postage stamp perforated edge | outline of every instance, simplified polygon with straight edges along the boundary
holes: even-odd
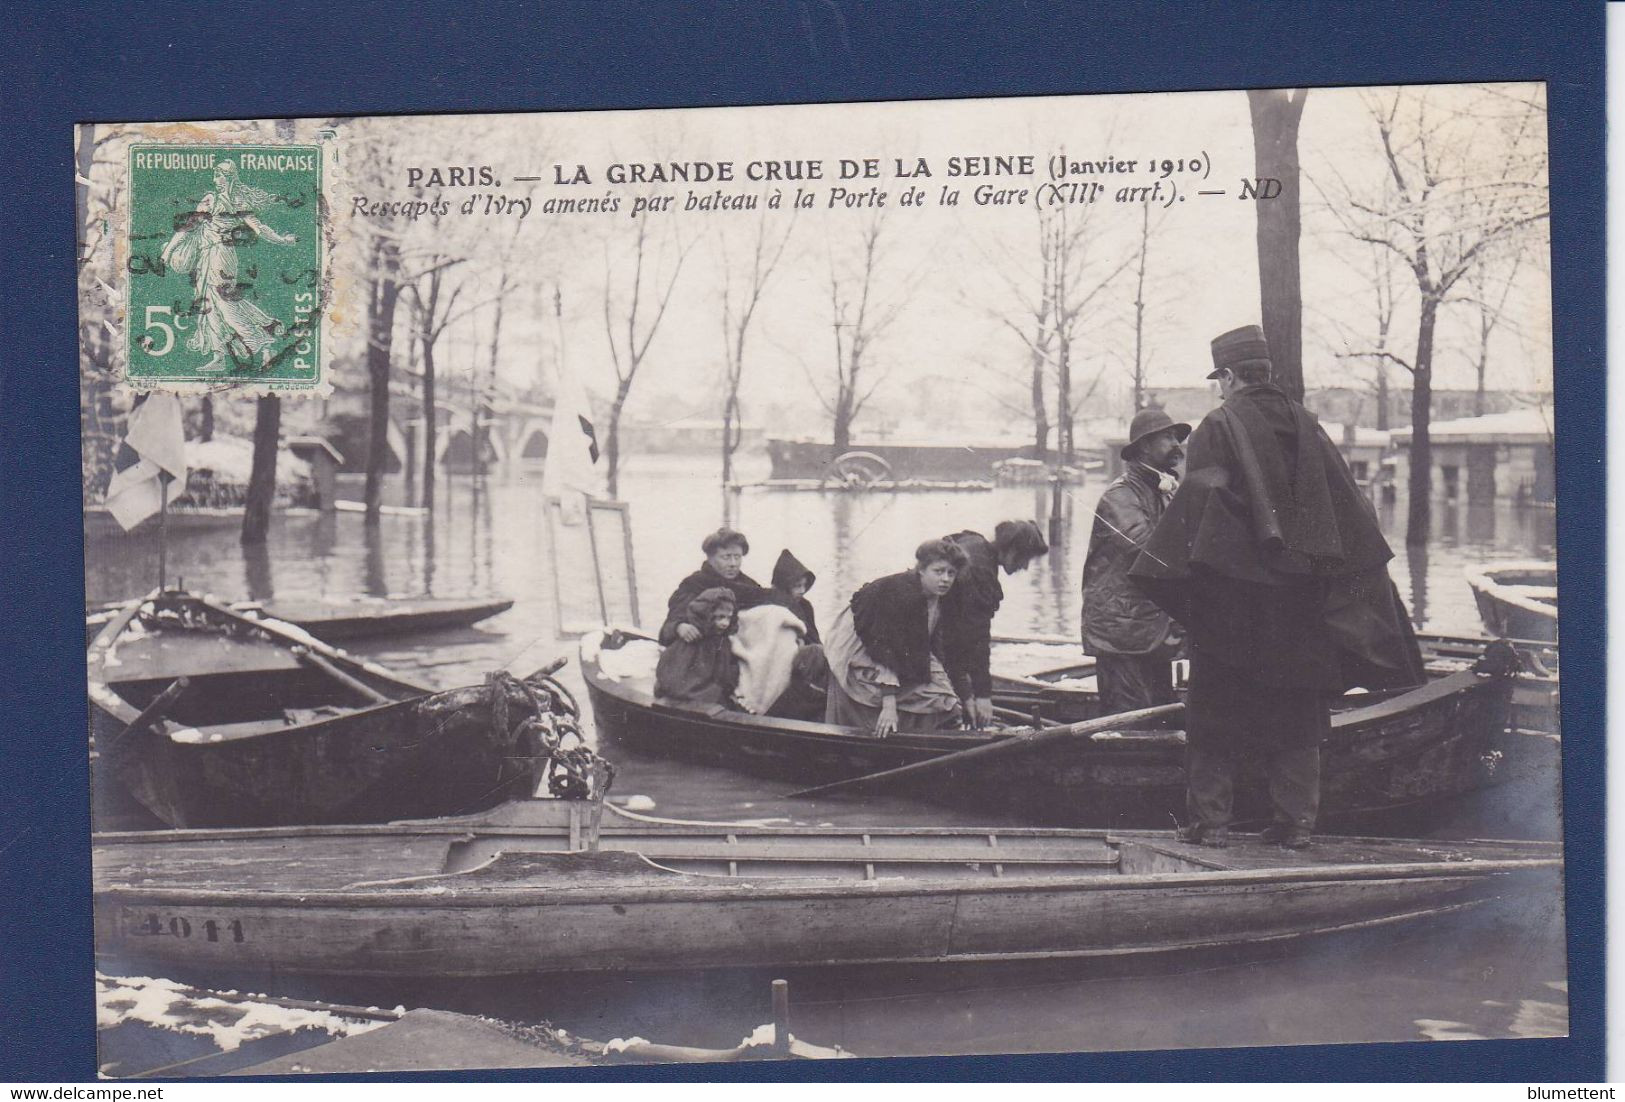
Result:
[[[184,395],[231,394],[244,396],[329,397],[334,392],[327,370],[333,344],[332,321],[345,297],[346,281],[337,278],[334,261],[342,232],[333,211],[343,209],[332,201],[342,170],[328,131],[309,131],[291,140],[268,139],[265,135],[242,133],[239,124],[186,123],[151,125],[132,124],[136,132],[123,157],[125,197],[122,210],[111,211],[123,231],[109,238],[120,293],[113,306],[121,338],[113,343],[119,387],[140,393],[165,392]],[[305,379],[276,378],[247,372],[224,375],[132,375],[130,349],[136,339],[131,262],[134,227],[133,158],[138,149],[183,147],[312,151],[316,156],[316,297],[310,317],[316,342],[312,377]]]

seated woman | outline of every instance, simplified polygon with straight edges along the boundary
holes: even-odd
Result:
[[[933,731],[956,725],[962,706],[944,662],[945,617],[953,615],[942,601],[967,561],[964,551],[946,540],[927,540],[916,549],[916,568],[874,580],[860,588],[829,630],[824,646],[830,672],[825,714],[826,723],[871,728],[879,738],[897,732]]]
[[[742,559],[749,551],[749,543],[744,534],[724,526],[706,536],[702,543],[702,550],[706,558],[699,569],[680,581],[668,600],[668,616],[659,633],[659,643],[666,644],[679,637],[691,643],[699,638],[698,631],[686,623],[686,612],[691,601],[705,590],[721,587],[731,591],[737,609],[742,610],[766,603],[773,599],[770,591],[742,572]]]
[[[673,639],[661,653],[656,671],[655,696],[663,702],[692,705],[715,705],[731,709],[737,707],[736,692],[739,681],[739,665],[732,649],[732,636],[736,628],[735,604],[732,591],[717,586],[704,591],[692,599],[685,608],[681,622],[693,629],[694,639],[690,640],[686,633]]]

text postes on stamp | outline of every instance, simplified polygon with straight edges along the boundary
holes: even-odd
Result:
[[[137,144],[129,152],[128,294],[126,320],[129,383],[143,389],[232,383],[286,390],[316,388],[322,381],[321,319],[324,295],[321,149],[307,145],[173,145]]]

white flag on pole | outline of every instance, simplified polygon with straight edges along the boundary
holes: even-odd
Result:
[[[558,500],[569,515],[580,501],[580,496],[603,497],[603,469],[592,410],[582,383],[561,359],[556,368],[554,407],[542,484],[544,496]]]
[[[108,487],[105,502],[113,518],[128,531],[161,510],[163,482],[178,482],[180,489],[172,494],[184,492],[187,475],[182,408],[179,399],[174,394],[154,393],[133,409],[128,420],[128,428],[114,461],[115,470]]]

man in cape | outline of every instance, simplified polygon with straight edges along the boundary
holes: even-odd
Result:
[[[1186,476],[1130,570],[1131,580],[1189,632],[1190,680],[1187,698],[1187,840],[1223,847],[1231,820],[1234,775],[1240,759],[1262,759],[1275,816],[1265,838],[1296,849],[1310,844],[1320,797],[1320,742],[1329,731],[1329,700],[1350,688],[1410,687],[1424,679],[1416,638],[1385,566],[1392,555],[1375,517],[1339,453],[1314,416],[1270,381],[1269,349],[1259,326],[1246,326],[1214,338],[1211,354],[1223,401],[1188,438]]]

